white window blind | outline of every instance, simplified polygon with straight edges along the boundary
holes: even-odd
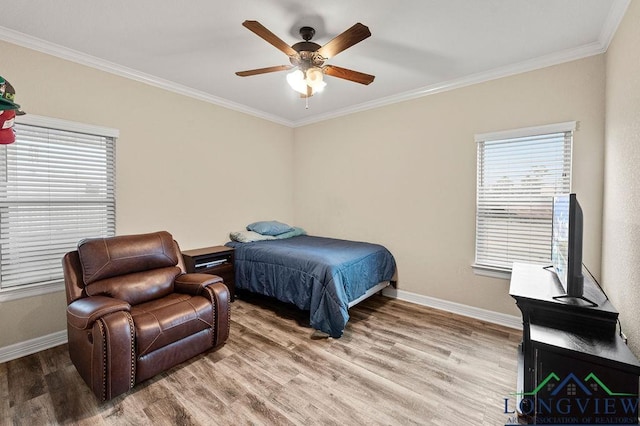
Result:
[[[117,131],[95,128],[100,134],[92,133],[93,127],[48,119],[43,120],[31,119],[36,122],[45,122],[47,126],[16,123],[16,143],[0,147],[0,290],[14,289],[18,287],[62,283],[61,259],[65,253],[75,249],[80,239],[91,237],[115,235],[115,137]],[[83,131],[69,130],[65,128],[79,128]]]
[[[476,257],[474,266],[494,270],[510,271],[514,261],[544,264],[550,263],[552,202],[553,194],[570,193],[571,179],[572,139],[575,122],[552,125],[476,136],[477,150]]]

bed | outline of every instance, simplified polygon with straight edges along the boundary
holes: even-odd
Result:
[[[290,238],[249,242],[230,241],[226,245],[235,249],[235,280],[236,288],[276,298],[281,301],[293,304],[300,309],[310,311],[310,326],[335,338],[342,335],[349,318],[348,308],[392,282],[396,267],[394,257],[385,247],[376,244],[305,235]]]

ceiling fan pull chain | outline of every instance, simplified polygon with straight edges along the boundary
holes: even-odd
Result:
[[[309,97],[307,97],[309,96],[305,97],[305,109],[309,109],[309,102],[308,104]]]

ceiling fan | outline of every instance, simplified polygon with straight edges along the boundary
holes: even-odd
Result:
[[[295,69],[295,71],[287,75],[287,80],[290,86],[304,97],[309,97],[323,89],[326,84],[323,79],[323,74],[367,85],[374,81],[375,76],[333,65],[324,65],[325,61],[372,35],[367,26],[357,23],[322,46],[311,41],[316,32],[312,27],[304,26],[299,31],[303,40],[290,46],[257,21],[245,20],[242,25],[287,55],[291,65],[282,65],[237,72],[236,75],[243,77],[261,74]]]

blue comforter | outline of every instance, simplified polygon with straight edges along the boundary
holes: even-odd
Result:
[[[229,242],[225,245],[235,248],[235,283],[237,288],[273,297],[281,301],[291,303],[301,309],[310,311],[310,326],[327,333],[333,337],[340,337],[349,318],[348,303],[363,295],[370,288],[383,281],[392,280],[395,270],[395,260],[389,251],[382,245],[303,235],[287,239],[262,241],[247,243]]]

